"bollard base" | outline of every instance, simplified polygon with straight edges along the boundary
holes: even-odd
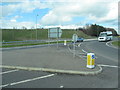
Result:
[[[65,39],[64,41],[64,45],[66,46],[67,45],[67,41]]]
[[[96,66],[92,65],[87,65],[87,68],[94,68]]]

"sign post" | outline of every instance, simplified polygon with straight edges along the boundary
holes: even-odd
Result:
[[[58,41],[62,34],[62,29],[61,31],[60,27],[57,27],[53,28],[49,28],[48,31],[48,37],[50,41],[50,38],[57,38],[57,49],[58,47]]]
[[[73,34],[72,38],[73,44],[73,57],[75,57],[75,42],[76,42],[78,37],[77,34]]]

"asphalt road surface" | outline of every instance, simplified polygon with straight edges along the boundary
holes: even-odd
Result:
[[[29,71],[13,69],[9,69],[1,68],[3,69],[2,73],[0,73],[2,76],[2,84],[0,87],[7,88],[118,88],[118,50],[120,49],[113,48],[106,45],[106,42],[98,42],[97,40],[95,41],[91,41],[83,42],[80,47],[81,48],[85,51],[88,52],[94,52],[97,58],[96,57],[95,63],[101,65],[103,69],[103,72],[97,75],[91,76],[76,75],[60,74],[56,73],[52,73],[37,71]]]

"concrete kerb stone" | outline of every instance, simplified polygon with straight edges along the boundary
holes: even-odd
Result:
[[[46,68],[42,68],[28,67],[14,66],[10,66],[2,65],[4,66],[0,66],[0,67],[4,68],[15,69],[25,70],[34,71],[43,71],[48,72],[59,73],[70,74],[83,75],[94,75],[98,74],[102,72],[102,67],[101,66],[97,66],[100,68],[99,69],[98,71],[91,71],[93,72],[85,71],[80,71],[66,70],[62,70],[54,69]]]

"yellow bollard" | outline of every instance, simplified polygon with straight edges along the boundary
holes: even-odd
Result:
[[[64,45],[67,45],[67,41],[65,39],[64,41]]]
[[[94,68],[95,66],[95,57],[94,53],[88,53],[87,56],[87,68]]]

